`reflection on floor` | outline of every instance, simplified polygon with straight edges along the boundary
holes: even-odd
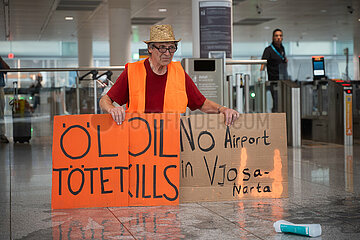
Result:
[[[322,236],[314,239],[360,239],[360,146],[355,144],[352,148],[331,144],[306,143],[302,149],[288,148],[289,198],[277,199],[246,200],[242,201],[181,204],[177,206],[78,209],[51,211],[51,136],[51,130],[44,131],[44,122],[41,127],[34,124],[34,136],[30,144],[0,144],[0,239],[193,239],[307,239],[300,236],[276,233],[271,225],[277,220],[283,219],[296,223],[320,223],[323,231]]]

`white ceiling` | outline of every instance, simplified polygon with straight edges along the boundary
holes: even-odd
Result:
[[[335,38],[339,41],[352,41],[354,28],[360,29],[360,22],[356,20],[360,17],[360,0],[240,0],[233,8],[233,21],[236,22],[246,18],[273,18],[275,19],[255,26],[234,26],[234,41],[255,42],[270,41],[272,30],[276,28],[283,28],[285,41],[330,41]],[[76,0],[80,1],[102,1],[94,11],[72,11],[56,10],[59,0],[0,0],[0,41],[6,41],[4,3],[9,1],[10,16],[9,23],[10,40],[17,41],[40,41],[76,41],[78,29],[83,28],[86,24],[90,24],[94,40],[108,40],[108,0]],[[185,41],[191,41],[192,29],[191,12],[192,0],[131,0],[131,18],[157,18],[161,17],[166,18],[161,23],[173,24],[177,38],[181,38]],[[133,39],[145,40],[149,38],[149,25],[133,25]],[[64,16],[74,16],[74,21],[65,21]],[[159,12],[158,8],[168,8],[167,12],[163,13]],[[261,9],[261,14],[257,13],[257,4]],[[351,15],[348,6],[354,9]],[[75,1],[69,0],[60,0],[63,1]]]

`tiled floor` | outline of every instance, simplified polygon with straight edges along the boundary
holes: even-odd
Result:
[[[33,126],[35,135],[30,144],[0,144],[0,239],[193,239],[307,239],[298,235],[279,234],[274,231],[273,224],[276,220],[284,219],[296,223],[319,223],[322,227],[322,236],[314,239],[360,239],[360,145],[355,145],[351,148],[331,144],[320,144],[308,142],[300,149],[288,148],[289,197],[281,199],[248,200],[232,202],[218,202],[183,204],[176,206],[105,208],[62,210],[51,211],[51,137],[48,131],[44,131],[44,122],[42,119],[41,128],[36,122]]]

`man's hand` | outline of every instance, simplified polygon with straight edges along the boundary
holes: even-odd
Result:
[[[224,114],[225,122],[226,125],[228,126],[232,125],[235,121],[236,120],[240,117],[240,113],[233,109],[231,109],[223,106],[218,109],[219,113],[220,113]]]
[[[209,113],[216,113],[220,114],[220,113],[224,114],[225,118],[225,124],[228,126],[232,125],[236,119],[238,119],[240,115],[240,113],[235,110],[227,108],[228,107],[222,106],[208,99],[206,99],[200,109],[202,112]]]
[[[108,113],[111,114],[112,117],[115,122],[119,125],[125,120],[125,108],[120,106],[118,107],[116,107],[112,104],[113,102],[110,97],[106,94],[105,95],[101,97],[99,104],[101,108],[103,111]]]
[[[125,111],[124,107],[118,106],[120,107],[114,107],[108,110],[108,113],[110,113],[115,122],[119,125],[122,124],[122,123],[125,119]]]

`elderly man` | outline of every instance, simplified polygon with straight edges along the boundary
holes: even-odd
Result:
[[[150,34],[150,40],[144,41],[148,46],[149,58],[142,61],[127,64],[125,69],[119,77],[114,85],[107,94],[102,97],[100,101],[100,106],[104,112],[110,113],[117,124],[121,124],[125,119],[125,107],[116,107],[112,104],[114,101],[120,105],[127,104],[127,112],[150,113],[184,113],[187,106],[192,110],[200,109],[204,113],[222,113],[225,117],[225,125],[231,125],[239,116],[239,112],[220,105],[205,98],[196,87],[192,80],[184,70],[179,62],[172,62],[173,56],[177,49],[177,44],[181,39],[176,40],[171,25],[156,25],[151,27]]]

